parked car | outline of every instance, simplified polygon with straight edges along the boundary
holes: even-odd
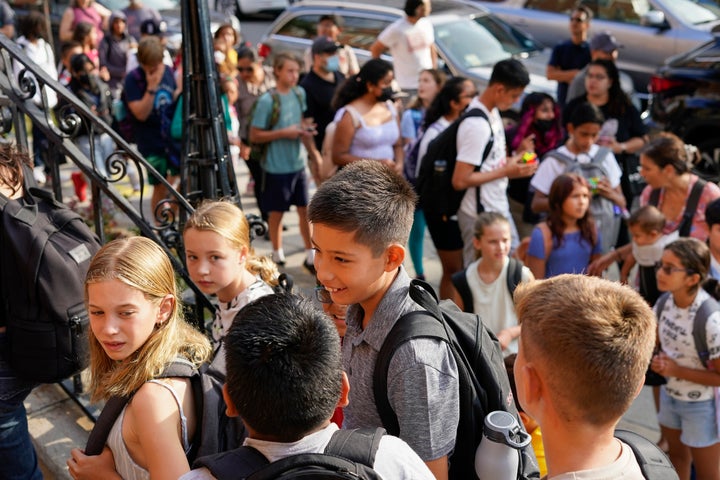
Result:
[[[555,95],[556,83],[545,78],[545,66],[550,54],[534,41],[483,8],[449,0],[434,0],[432,4],[433,9],[429,18],[433,25],[440,63],[449,74],[469,77],[481,88],[486,87],[495,62],[515,56],[525,64],[531,75],[531,83],[527,91],[540,91]],[[309,48],[316,33],[316,26],[321,15],[332,14],[340,16],[344,23],[339,41],[353,48],[361,64],[371,58],[369,48],[384,28],[405,14],[402,10],[389,5],[403,6],[405,0],[366,0],[364,4],[321,0],[307,0],[295,3],[278,17],[260,41],[259,52],[270,64],[275,53],[282,51],[291,51],[302,57],[305,50]]]
[[[720,180],[720,138],[718,127],[720,123],[720,36],[716,36],[713,40],[687,52],[669,59],[667,64],[659,69],[656,75],[651,78],[650,87],[651,93],[649,107],[651,128],[674,132],[688,143],[696,145],[701,151],[702,161],[695,167],[699,174],[716,182]]]
[[[590,34],[609,29],[624,47],[620,52],[618,66],[633,77],[637,92],[645,92],[650,77],[667,58],[686,51],[712,39],[712,31],[720,26],[720,8],[700,0],[580,0],[582,4],[587,5],[594,13]],[[550,48],[568,37],[568,17],[577,0],[487,0],[480,3],[512,25]]]

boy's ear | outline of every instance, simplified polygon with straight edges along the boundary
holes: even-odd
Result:
[[[337,406],[337,407],[344,408],[349,404],[349,391],[350,389],[349,380],[345,372],[343,370],[342,374],[341,393]]]
[[[226,406],[226,415],[229,417],[238,417],[239,415],[236,408],[233,403],[227,390],[227,384],[223,384],[222,391],[223,398],[225,402]]]
[[[519,384],[517,387],[518,395],[518,400],[524,411],[533,416],[538,403],[542,400],[542,392],[543,388],[542,381],[533,363],[529,362],[520,366],[521,372],[515,372],[515,382],[522,382],[522,388]],[[524,392],[521,398],[520,392]],[[514,366],[517,370],[518,365]]]
[[[390,272],[396,270],[404,261],[406,252],[405,247],[399,244],[391,244],[386,250],[385,255],[386,259],[385,270],[386,272]]]

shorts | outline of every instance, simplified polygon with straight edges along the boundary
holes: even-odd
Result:
[[[297,172],[286,174],[279,174],[265,173],[265,177],[264,188],[261,194],[263,210],[268,212],[277,211],[284,212],[289,210],[291,205],[300,207],[304,207],[308,205],[309,200],[307,176],[304,169]]]
[[[149,164],[154,168],[162,175],[166,177],[171,177],[179,175],[179,168],[170,164],[166,156],[156,155],[148,155],[146,158]],[[151,175],[148,175],[148,183],[151,185],[156,185],[160,183],[160,181]]]
[[[658,423],[667,428],[681,430],[680,441],[691,448],[705,448],[720,442],[717,425],[715,409],[715,400],[711,399],[703,401],[692,402],[675,399],[669,395],[663,386],[660,395],[660,404],[658,416]]]
[[[437,250],[448,251],[463,250],[463,241],[457,217],[452,217],[448,219],[441,216],[424,212],[429,233]]]

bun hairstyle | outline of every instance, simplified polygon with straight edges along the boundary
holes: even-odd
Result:
[[[661,169],[668,165],[672,165],[678,175],[690,172],[694,164],[700,160],[700,153],[696,146],[684,143],[679,137],[671,133],[663,132],[653,138],[639,153],[647,158],[657,165]]]

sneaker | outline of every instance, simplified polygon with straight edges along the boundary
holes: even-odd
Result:
[[[314,263],[307,260],[305,260],[304,264],[303,262],[303,267],[307,270],[314,276],[317,274],[316,270],[314,266]]]
[[[274,252],[273,252],[271,257],[272,261],[278,265],[279,266],[285,266],[286,262],[285,258],[279,258],[281,257]]]

